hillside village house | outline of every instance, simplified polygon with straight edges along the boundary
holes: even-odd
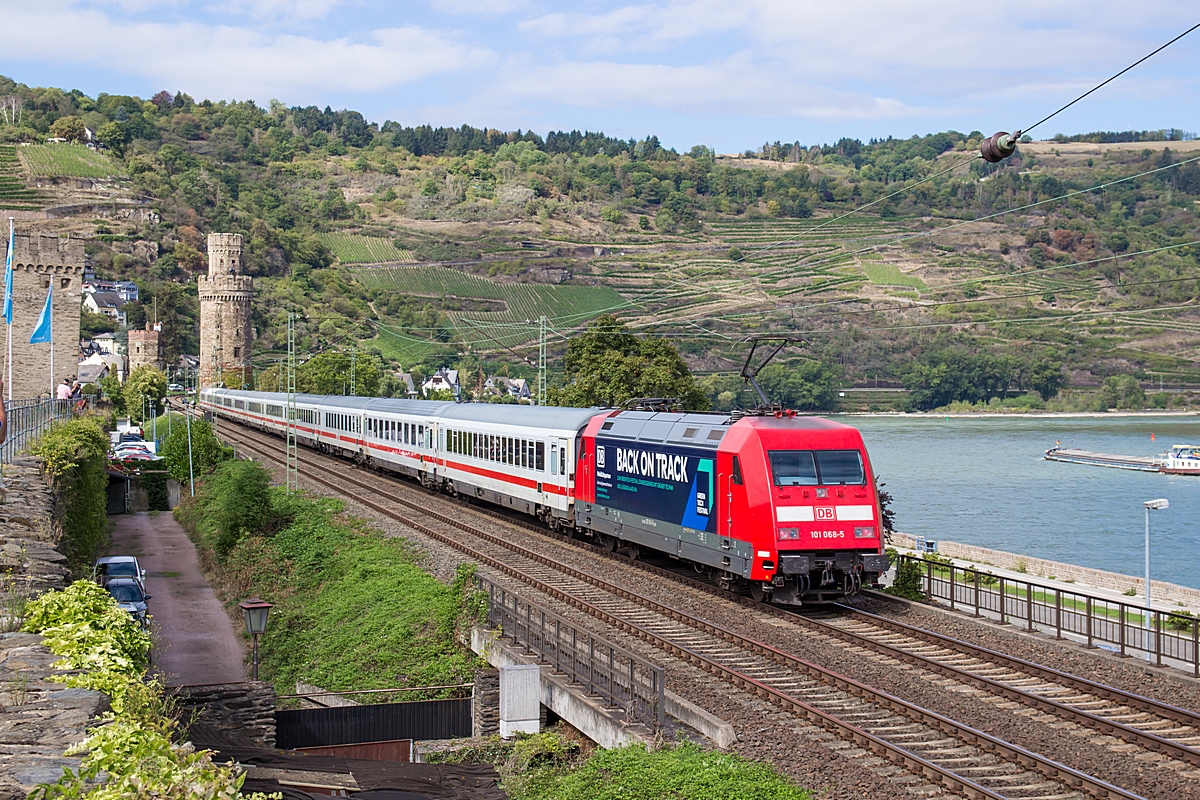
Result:
[[[495,397],[502,397],[506,396],[514,398],[519,402],[530,402],[531,396],[527,379],[516,379],[500,376],[491,376],[486,379],[483,389],[485,393]]]
[[[460,390],[458,374],[458,370],[451,370],[442,368],[422,383],[422,394],[427,398],[433,391],[451,391],[457,398]]]
[[[126,321],[126,315],[121,309],[125,302],[116,292],[93,292],[84,294],[83,306],[91,312],[107,316],[115,320],[120,324],[124,325]]]
[[[139,300],[139,292],[137,284],[131,281],[116,281],[86,280],[81,287],[81,291],[86,294],[101,292],[109,292],[117,294],[123,302],[135,302]]]
[[[118,347],[115,334],[111,333],[102,333],[93,337],[91,343],[99,353],[118,354]]]

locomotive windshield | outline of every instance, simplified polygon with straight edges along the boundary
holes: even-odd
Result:
[[[855,450],[820,450],[816,451],[769,451],[769,457],[775,486],[850,485],[861,485],[866,481],[861,454]]]

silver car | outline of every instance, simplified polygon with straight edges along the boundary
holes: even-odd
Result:
[[[142,593],[146,591],[145,581],[146,573],[135,556],[106,556],[98,559],[94,565],[93,580],[101,586],[107,588],[109,581],[118,578],[128,578],[136,581]]]

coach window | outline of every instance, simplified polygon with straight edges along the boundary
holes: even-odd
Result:
[[[537,442],[535,446],[535,469],[538,471],[545,471],[545,442]]]
[[[425,429],[423,425],[417,425],[417,446],[425,446]]]
[[[558,448],[556,444],[551,443],[550,448],[550,474],[558,474]]]
[[[527,458],[527,450],[526,448],[527,444],[526,440],[521,439],[519,443],[520,445],[520,465],[523,469],[528,467]]]

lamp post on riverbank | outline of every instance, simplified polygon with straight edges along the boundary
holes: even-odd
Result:
[[[252,680],[258,681],[258,638],[265,632],[268,616],[273,604],[271,604],[256,597],[238,604],[242,610],[247,631],[253,638]]]
[[[1152,658],[1150,644],[1151,590],[1150,549],[1150,511],[1155,510],[1165,510],[1169,508],[1169,503],[1167,499],[1157,499],[1143,502],[1145,513],[1145,587],[1144,591],[1145,601],[1145,611],[1144,624],[1147,632],[1146,641],[1146,657],[1148,661]]]

